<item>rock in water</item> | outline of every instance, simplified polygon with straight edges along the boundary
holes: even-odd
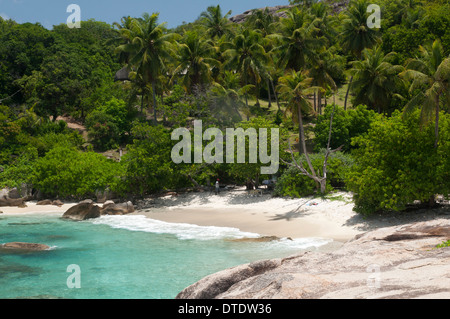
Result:
[[[75,220],[78,221],[100,217],[101,213],[100,212],[100,207],[91,203],[81,203],[74,206],[69,209],[63,214],[62,218],[67,219]]]
[[[134,212],[134,207],[131,201],[129,201],[125,203],[121,203],[115,204],[115,203],[111,201],[110,201],[105,202],[105,203],[101,209],[101,215],[122,215],[129,214],[133,212]]]
[[[353,299],[368,298],[396,298],[400,299],[421,298],[450,298],[450,247],[435,249],[436,245],[450,239],[450,219],[439,219],[430,221],[378,229],[357,236],[334,252],[305,252],[288,258],[269,260],[234,267],[206,277],[188,287],[178,294],[177,299],[252,299],[290,299],[349,298]]]
[[[34,243],[14,242],[10,242],[12,243],[6,243],[1,245],[2,250],[3,249],[13,250],[28,251],[41,251],[50,249],[49,245]]]

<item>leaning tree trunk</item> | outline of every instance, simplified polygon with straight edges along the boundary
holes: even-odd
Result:
[[[278,110],[279,111],[281,110],[278,98],[277,93],[274,86],[273,81],[274,80],[270,79],[270,84],[271,82],[272,89],[274,93],[275,99],[277,104]]]
[[[351,76],[349,84],[347,90],[345,98],[344,109],[345,111],[347,108],[347,102],[350,89],[352,84],[353,78],[353,76]]]

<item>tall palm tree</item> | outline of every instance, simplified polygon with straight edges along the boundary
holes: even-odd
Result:
[[[285,76],[280,78],[279,81],[278,89],[284,99],[288,102],[287,111],[290,111],[293,115],[294,120],[299,123],[299,128],[301,151],[304,154],[309,170],[305,169],[301,161],[297,162],[292,154],[294,164],[292,163],[289,164],[296,167],[300,170],[300,174],[307,176],[315,181],[320,187],[320,191],[322,194],[326,192],[327,166],[328,156],[333,152],[330,148],[330,143],[333,117],[335,106],[334,106],[330,121],[330,131],[329,140],[322,170],[322,177],[314,168],[306,150],[306,144],[302,117],[304,111],[311,111],[312,106],[308,99],[307,95],[313,90],[318,89],[315,87],[311,87],[312,80],[305,71],[301,72],[297,72],[290,70]]]
[[[329,88],[334,92],[338,89],[335,81],[332,76],[334,70],[332,69],[336,68],[337,60],[332,54],[329,50],[325,50],[318,53],[316,58],[314,62],[309,69],[309,75],[313,80],[312,84],[321,88],[317,90],[318,96],[318,111],[321,115],[321,100],[322,92],[326,92]]]
[[[251,15],[247,19],[245,22],[250,26],[261,33],[263,37],[265,37],[270,34],[272,34],[275,28],[275,19],[274,15],[270,14],[270,13],[267,7],[265,9],[261,9],[253,10]]]
[[[228,18],[231,14],[231,10],[224,15],[222,15],[222,10],[219,4],[216,6],[209,6],[206,11],[202,12],[200,16],[201,21],[202,21],[206,28],[206,32],[211,39],[215,38],[215,37],[219,38],[226,34],[230,32],[230,27],[231,23]]]
[[[357,1],[351,2],[347,12],[345,13],[346,17],[343,22],[341,34],[343,48],[349,53],[353,55],[356,59],[360,59],[364,49],[373,47],[378,40],[378,35],[376,30],[368,27],[367,22],[368,17],[367,8],[368,4],[366,0],[355,0]],[[351,76],[348,87],[345,99],[344,107],[346,110],[348,97],[353,80],[353,76]]]
[[[213,58],[214,48],[211,42],[200,37],[198,33],[194,31],[188,31],[183,37],[181,41],[178,45],[177,61],[178,65],[174,72],[174,76],[179,76],[188,93],[191,93],[193,88],[198,85],[203,85],[212,81],[211,75],[213,66],[217,67],[221,64],[217,60]]]
[[[439,120],[440,104],[442,100],[445,100],[444,105],[450,105],[450,56],[445,57],[442,45],[439,40],[435,40],[432,44],[419,47],[420,57],[408,60],[405,71],[401,73],[404,78],[411,81],[410,92],[413,96],[410,101],[406,104],[404,111],[406,115],[411,113],[416,107],[421,107],[421,118],[422,124],[430,121],[434,114],[435,128],[435,148],[438,148],[439,136]]]
[[[401,83],[398,74],[405,69],[399,65],[394,65],[390,63],[391,59],[397,54],[393,52],[385,55],[379,45],[373,49],[364,49],[363,54],[364,60],[352,62],[352,73],[354,77],[353,88],[356,92],[356,96],[354,102],[356,105],[361,104],[365,104],[381,113],[386,110],[390,103],[391,99],[395,96],[400,96],[396,93],[396,89],[400,87]]]
[[[268,60],[268,56],[265,51],[262,45],[262,36],[256,31],[245,28],[233,39],[233,41],[226,46],[230,47],[224,51],[223,54],[226,59],[224,66],[226,68],[231,68],[240,73],[245,86],[253,83],[257,89],[262,79],[267,78],[267,72],[265,66]],[[247,94],[245,94],[246,98],[246,105],[248,108],[248,103]]]
[[[307,65],[308,60],[313,60],[318,49],[324,46],[325,42],[324,37],[317,37],[319,30],[311,20],[307,13],[295,7],[290,11],[287,12],[287,17],[280,20],[280,25],[281,33],[273,34],[267,36],[277,42],[277,44],[272,51],[279,54],[278,67],[283,68],[292,69],[297,71],[303,68]]]
[[[158,12],[151,15],[145,13],[141,19],[133,19],[130,24],[130,29],[121,31],[123,35],[128,38],[129,42],[121,45],[116,48],[116,52],[126,52],[130,54],[129,64],[136,70],[136,73],[140,74],[143,83],[147,84],[151,84],[153,100],[154,123],[157,124],[157,116],[156,83],[159,76],[165,68],[166,61],[172,59],[172,43],[175,38],[175,34],[171,33],[164,33],[164,28],[163,24],[158,24]]]
[[[307,71],[299,71],[289,70],[285,76],[279,78],[279,83],[276,90],[280,93],[280,97],[287,102],[286,112],[290,112],[292,114],[294,122],[299,124],[299,143],[301,146],[300,153],[306,153],[306,146],[303,122],[303,114],[312,111],[312,106],[307,96],[319,87],[312,87],[311,84],[313,80],[308,74]]]

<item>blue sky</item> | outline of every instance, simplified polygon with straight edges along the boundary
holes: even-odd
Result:
[[[20,23],[30,22],[34,23],[39,22],[45,27],[50,29],[54,25],[65,23],[70,14],[65,11],[70,4],[76,4],[80,6],[81,10],[81,20],[87,20],[92,18],[99,21],[104,21],[108,23],[118,22],[122,16],[131,16],[136,17],[140,16],[145,12],[151,13],[156,12],[160,12],[160,22],[167,22],[167,27],[175,27],[184,22],[193,22],[208,6],[219,4],[225,14],[228,10],[232,10],[232,15],[239,14],[250,9],[259,8],[267,6],[284,5],[289,4],[289,0],[221,0],[223,1],[206,0],[93,0],[0,0],[0,15],[4,18],[10,18]]]

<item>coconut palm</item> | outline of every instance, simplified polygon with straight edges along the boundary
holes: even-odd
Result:
[[[281,33],[269,35],[268,37],[276,41],[277,45],[274,47],[273,51],[279,55],[278,63],[278,67],[283,68],[292,69],[297,71],[305,67],[309,60],[313,60],[318,49],[324,46],[326,40],[322,37],[317,37],[319,30],[311,20],[305,11],[300,10],[297,8],[293,8],[292,10],[287,12],[287,17],[280,20],[280,25]]]
[[[219,38],[226,34],[230,32],[230,28],[231,22],[227,19],[231,14],[231,10],[224,15],[222,15],[222,11],[220,5],[215,6],[211,6],[207,8],[207,10],[201,13],[200,18],[202,22],[206,28],[206,33],[211,39],[215,38]]]
[[[226,59],[223,67],[233,69],[240,73],[244,86],[251,84],[255,85],[257,92],[258,86],[262,80],[268,76],[265,66],[268,60],[268,56],[265,51],[262,45],[262,38],[259,32],[245,28],[235,37],[231,43],[227,43],[229,48],[224,51],[223,54]],[[248,103],[247,94],[245,94],[246,98],[246,105],[248,108]]]
[[[410,91],[413,97],[406,105],[404,111],[406,116],[419,106],[421,109],[421,120],[422,124],[429,122],[434,116],[435,126],[435,147],[437,148],[439,140],[439,116],[441,100],[445,101],[444,105],[450,105],[450,56],[445,57],[442,45],[438,39],[431,44],[419,47],[420,57],[408,60],[405,71],[401,73],[403,77],[411,82]]]
[[[373,47],[378,40],[378,35],[376,30],[368,27],[367,22],[368,17],[367,8],[368,4],[366,0],[356,0],[350,4],[347,12],[345,13],[346,17],[343,21],[341,35],[343,48],[359,60],[364,49]],[[353,76],[351,76],[346,94],[344,107],[346,110],[349,92],[353,81]]]
[[[351,71],[354,77],[353,87],[356,94],[354,102],[355,105],[364,104],[376,110],[381,114],[390,104],[391,99],[395,96],[399,97],[395,90],[401,85],[398,74],[405,69],[399,65],[394,65],[390,63],[391,59],[395,57],[396,53],[392,52],[386,55],[382,51],[381,47],[376,47],[373,49],[364,49],[363,54],[364,60],[351,62],[353,67]]]
[[[312,84],[321,88],[317,90],[318,98],[317,110],[321,115],[321,107],[322,103],[321,101],[322,93],[327,91],[329,89],[334,92],[338,89],[335,81],[332,76],[334,69],[338,67],[337,65],[339,62],[337,58],[328,50],[325,50],[318,53],[313,63],[309,69],[309,74],[313,79]],[[314,103],[316,102],[314,99]]]
[[[213,58],[214,48],[211,42],[200,37],[198,33],[194,31],[188,31],[183,37],[182,41],[178,45],[178,50],[177,59],[178,65],[174,72],[174,77],[177,76],[181,77],[181,81],[190,95],[194,86],[203,85],[212,81],[211,75],[213,66],[217,67],[221,64],[217,60]]]
[[[285,76],[279,78],[279,83],[276,90],[280,93],[280,98],[287,102],[286,112],[291,112],[294,123],[299,123],[299,144],[301,145],[300,152],[302,153],[306,153],[306,147],[303,120],[303,114],[313,111],[311,103],[308,99],[308,95],[318,89],[318,87],[312,87],[311,84],[313,80],[306,71],[299,71],[289,70]]]
[[[175,38],[175,34],[169,33],[164,33],[164,28],[163,24],[158,24],[158,12],[151,15],[145,13],[141,19],[133,19],[130,24],[130,29],[121,32],[129,42],[121,45],[116,48],[116,52],[126,52],[130,54],[129,64],[133,67],[136,73],[140,74],[143,83],[147,85],[151,84],[153,100],[154,122],[156,125],[157,121],[156,83],[159,76],[165,68],[166,62],[172,58],[172,43]]]

